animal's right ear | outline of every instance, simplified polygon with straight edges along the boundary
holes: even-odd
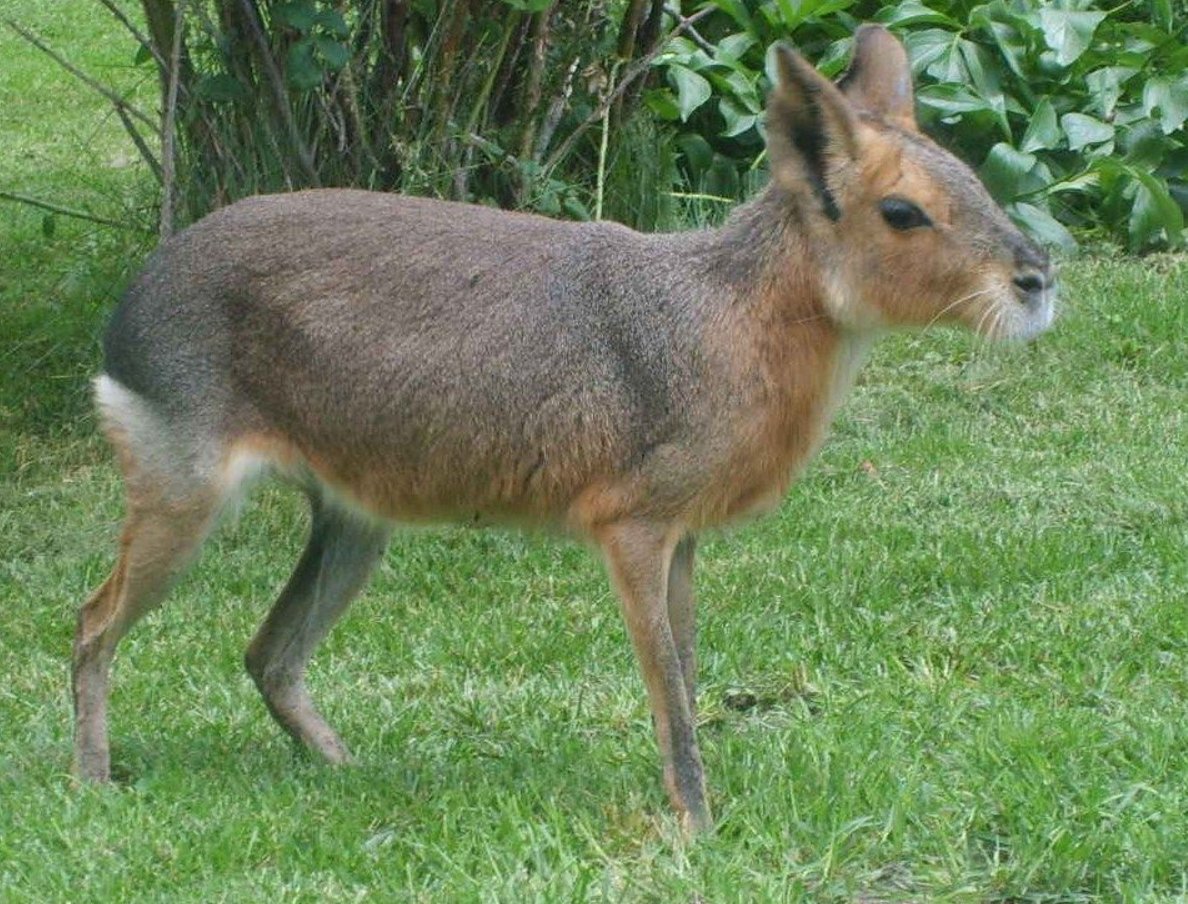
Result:
[[[910,131],[918,131],[914,113],[914,99],[909,58],[903,44],[882,25],[865,24],[859,28],[855,36],[853,59],[847,71],[837,83],[848,99],[885,120]]]
[[[767,145],[773,179],[786,190],[798,194],[810,192],[813,199],[831,220],[837,220],[841,213],[829,184],[829,173],[835,164],[849,162],[857,156],[854,113],[848,100],[833,83],[821,75],[797,53],[785,44],[775,47],[778,76],[778,83],[769,96],[767,107]]]

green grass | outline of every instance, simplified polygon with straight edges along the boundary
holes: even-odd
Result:
[[[1064,316],[1038,345],[994,350],[955,333],[893,338],[880,347],[822,454],[776,516],[706,540],[700,560],[703,749],[719,831],[686,846],[667,810],[641,684],[602,570],[582,548],[550,537],[450,529],[401,533],[372,585],[314,660],[311,688],[360,760],[354,769],[327,770],[297,755],[271,722],[241,667],[242,649],[299,554],[305,522],[299,499],[281,487],[264,488],[218,536],[166,607],[140,624],[119,650],[112,710],[113,755],[122,785],[80,790],[69,779],[68,657],[75,609],[109,569],[121,511],[119,479],[88,413],[85,382],[97,365],[96,335],[119,287],[146,250],[137,238],[63,220],[45,237],[39,213],[0,207],[0,416],[0,538],[0,664],[0,901],[488,900],[777,901],[1188,901],[1188,424],[1188,260],[1173,258],[1084,260],[1064,268]],[[122,140],[67,80],[4,34],[0,75],[0,185],[111,213],[103,198],[149,197],[141,170],[100,165]],[[75,58],[134,85],[117,32],[91,24]],[[49,25],[66,14],[44,2],[25,18]]]

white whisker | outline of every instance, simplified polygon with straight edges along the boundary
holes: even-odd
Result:
[[[975,300],[993,292],[994,288],[985,288],[962,296],[947,304],[934,315],[913,337],[913,345],[918,344],[924,334],[949,312],[961,305]]]
[[[977,321],[974,327],[974,335],[980,338],[984,338],[983,328],[986,321],[994,309],[994,306],[987,306],[982,312]]]
[[[983,289],[959,298],[948,304],[935,314],[922,329],[922,332],[927,330],[937,323],[943,316],[961,304],[969,302],[990,293],[994,289]]]

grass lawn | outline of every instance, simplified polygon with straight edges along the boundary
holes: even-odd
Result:
[[[550,537],[449,528],[399,534],[372,585],[314,660],[310,687],[360,762],[334,771],[298,756],[270,719],[240,664],[244,646],[300,553],[306,521],[298,496],[268,485],[217,536],[166,607],[137,626],[116,659],[111,725],[117,786],[79,789],[71,784],[68,661],[75,609],[110,567],[122,507],[116,470],[89,413],[86,382],[98,364],[96,337],[121,285],[148,248],[141,238],[0,202],[0,766],[0,901],[230,901],[417,900],[432,901],[1188,901],[1188,259],[1082,259],[1064,267],[1064,310],[1055,330],[1034,346],[996,349],[944,331],[887,340],[877,351],[824,451],[775,516],[705,540],[700,553],[701,740],[719,831],[694,845],[683,843],[667,810],[641,682],[602,569],[580,546]],[[115,124],[49,62],[0,31],[0,186],[121,217],[152,197]],[[150,95],[116,26],[53,2],[3,3],[0,11],[19,15],[108,81]]]

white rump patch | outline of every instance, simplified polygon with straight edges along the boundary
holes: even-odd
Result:
[[[140,474],[158,483],[169,492],[186,495],[200,488],[208,488],[217,483],[216,469],[219,451],[216,440],[208,435],[197,434],[192,426],[174,423],[154,408],[152,403],[107,374],[101,374],[94,381],[95,399],[104,425],[114,434],[113,439],[130,456]]]
[[[104,423],[123,432],[133,447],[130,451],[139,452],[141,448],[163,432],[164,426],[145,401],[134,392],[107,374],[100,374],[93,382],[96,403]]]

